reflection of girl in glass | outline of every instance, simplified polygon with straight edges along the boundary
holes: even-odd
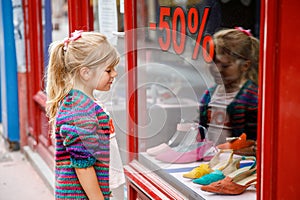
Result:
[[[246,133],[248,139],[256,140],[257,118],[257,92],[258,88],[257,83],[257,73],[259,54],[259,42],[256,38],[252,36],[250,32],[241,28],[222,30],[214,34],[215,54],[214,64],[210,64],[210,71],[214,78],[216,85],[204,92],[200,104],[200,124],[208,129],[207,138],[218,144],[226,142],[226,137],[239,137],[242,133]],[[204,137],[204,133],[201,133],[203,137]]]

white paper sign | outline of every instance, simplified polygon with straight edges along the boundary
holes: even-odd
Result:
[[[120,0],[120,13],[124,13],[124,0]]]
[[[114,45],[118,44],[117,43],[117,37],[113,35],[113,32],[117,32],[118,30],[118,22],[117,7],[116,0],[99,0],[98,4],[99,12],[99,24],[100,32],[105,35],[106,35],[109,41]]]

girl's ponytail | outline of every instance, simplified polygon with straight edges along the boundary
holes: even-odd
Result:
[[[251,62],[251,66],[246,76],[251,80],[257,84],[258,82],[258,72],[259,54],[259,40],[252,36],[250,36],[251,42],[250,58],[249,58]]]
[[[46,91],[47,95],[46,110],[47,116],[49,117],[49,121],[52,126],[56,125],[55,124],[56,113],[58,109],[60,101],[68,94],[72,87],[71,81],[66,69],[65,64],[65,58],[64,43],[61,41],[55,42],[50,45],[49,52],[50,56],[49,61],[47,72],[47,76]]]

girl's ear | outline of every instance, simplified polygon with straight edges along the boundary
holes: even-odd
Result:
[[[79,71],[80,76],[83,80],[88,81],[90,77],[91,71],[90,73],[90,69],[86,67],[82,67]]]
[[[243,72],[245,72],[249,70],[251,63],[251,61],[249,60],[247,60],[242,63],[242,68],[241,68]]]

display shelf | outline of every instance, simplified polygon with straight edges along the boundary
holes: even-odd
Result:
[[[239,199],[247,200],[256,200],[256,190],[254,186],[250,186],[245,192],[239,195],[221,195],[205,192],[200,189],[201,185],[193,183],[191,179],[182,178],[182,174],[187,172],[205,162],[196,162],[184,164],[177,164],[165,163],[157,160],[153,157],[144,152],[139,154],[139,162],[151,170],[171,185],[179,191],[190,199],[193,200],[193,199],[197,200],[201,199],[206,200],[241,200]]]

